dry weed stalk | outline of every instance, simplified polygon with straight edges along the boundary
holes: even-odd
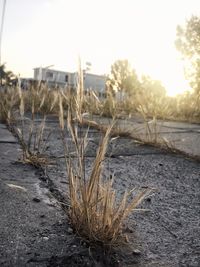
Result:
[[[116,192],[113,188],[113,180],[109,177],[105,180],[102,179],[102,174],[103,164],[107,147],[112,129],[112,126],[108,127],[103,138],[100,143],[92,167],[91,173],[87,176],[85,169],[85,149],[88,141],[87,137],[88,129],[85,134],[74,122],[73,113],[70,106],[68,106],[67,122],[64,119],[62,97],[60,94],[59,102],[60,110],[59,117],[60,125],[65,152],[66,167],[69,181],[70,216],[72,225],[76,232],[90,242],[99,243],[103,245],[113,245],[123,240],[122,225],[127,216],[136,209],[136,208],[150,191],[150,189],[141,190],[132,200],[131,195],[135,189],[129,192],[125,192],[121,201],[119,202],[116,196]],[[66,133],[72,140],[74,148],[72,152],[66,139]],[[75,161],[74,153],[77,159]]]
[[[17,94],[16,88],[12,87],[10,88],[5,89],[7,90],[2,90],[0,93],[0,121],[9,125],[13,122],[14,118],[14,109],[17,105],[19,101],[18,92]]]
[[[40,86],[30,87],[28,91],[23,91],[21,88],[20,81],[19,79],[18,88],[18,94],[20,102],[19,105],[19,119],[21,123],[20,126],[12,125],[11,129],[19,141],[21,145],[23,152],[23,161],[38,167],[49,163],[48,158],[44,154],[46,150],[48,140],[50,136],[50,132],[44,142],[44,133],[46,125],[46,118],[48,113],[52,111],[57,102],[58,96],[58,92],[49,92],[48,88]],[[31,109],[31,118],[25,118],[24,113],[25,114],[26,105],[30,105]],[[39,113],[42,114],[42,120],[38,126],[36,122],[36,117],[38,117]],[[49,101],[48,106],[46,101],[52,96],[52,93],[54,97],[52,101]],[[25,119],[29,122],[29,126],[25,123]]]

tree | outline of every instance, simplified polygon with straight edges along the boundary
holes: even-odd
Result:
[[[194,90],[194,93],[198,95],[200,94],[200,17],[194,16],[193,16],[185,23],[187,24],[183,27],[179,26],[177,28],[177,37],[175,43],[176,47],[183,55],[184,59],[186,59],[191,64],[192,68],[192,73],[190,73],[191,86]]]
[[[141,94],[138,98],[140,106],[145,114],[149,116],[149,115],[154,117],[156,118],[157,116],[162,117],[164,113],[165,114],[167,109],[166,96],[166,91],[164,87],[160,81],[151,79],[149,76],[142,76],[141,83]]]
[[[10,71],[6,71],[5,68],[5,64],[1,64],[3,65],[0,65],[0,85],[12,85],[13,83],[16,79],[15,75]]]
[[[162,84],[159,80],[154,80],[152,79],[148,76],[143,75],[141,80],[141,85],[143,89],[143,93],[146,94],[152,95],[153,98],[158,98],[165,97],[166,95],[166,90]]]
[[[129,63],[128,60],[118,60],[114,62],[114,63],[111,67],[111,73],[108,79],[108,83],[110,88],[113,90],[115,90],[126,93],[129,95],[134,95],[140,86],[136,72],[131,68]]]

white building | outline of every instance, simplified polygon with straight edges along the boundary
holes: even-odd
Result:
[[[35,68],[34,71],[34,80],[41,81],[45,81],[50,87],[53,86],[57,85],[62,87],[69,86],[73,86],[74,84],[72,73],[60,71],[44,68]]]
[[[53,86],[67,87],[75,89],[77,87],[78,77],[78,73],[76,72],[72,73],[70,72],[66,72],[55,70],[44,68],[35,68],[34,71],[34,79],[38,81],[45,81],[50,87]],[[85,90],[91,89],[101,94],[105,94],[106,76],[93,74],[83,71],[84,87]]]

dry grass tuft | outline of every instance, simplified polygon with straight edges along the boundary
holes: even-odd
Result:
[[[72,225],[76,232],[85,239],[90,242],[98,243],[102,245],[108,245],[113,246],[126,239],[122,232],[124,221],[130,213],[137,209],[138,206],[151,190],[147,188],[139,192],[133,197],[131,197],[133,192],[135,193],[135,189],[125,193],[120,202],[117,198],[117,193],[113,187],[113,180],[109,177],[103,180],[102,177],[103,164],[107,147],[113,126],[108,127],[99,145],[94,162],[93,161],[91,173],[87,176],[85,169],[85,151],[88,141],[87,136],[88,130],[85,132],[74,122],[80,119],[80,114],[76,114],[71,109],[69,104],[68,108],[67,121],[64,120],[63,104],[63,100],[60,94],[59,103],[60,109],[59,118],[62,137],[65,153],[66,166],[69,182],[70,217]],[[71,138],[73,145],[72,151],[66,139],[66,135]],[[84,120],[82,118],[79,123],[84,124]],[[76,99],[76,105],[80,102]],[[77,108],[77,112],[81,111]],[[76,118],[72,118],[74,114]]]
[[[23,162],[31,164],[37,167],[42,166],[49,164],[49,160],[45,154],[47,147],[47,142],[49,141],[50,133],[44,138],[44,134],[46,127],[46,121],[47,115],[54,109],[57,104],[58,100],[58,92],[54,91],[50,91],[45,85],[38,85],[32,86],[26,91],[21,90],[20,79],[17,87],[17,98],[19,103],[15,108],[15,123],[9,123],[10,130],[11,130],[18,140],[22,148],[23,152],[22,158]],[[30,118],[25,117],[25,111],[31,111],[31,115]],[[41,120],[40,122],[36,121],[39,117]]]

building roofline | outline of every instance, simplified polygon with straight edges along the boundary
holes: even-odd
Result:
[[[38,69],[47,70],[51,70],[57,72],[65,73],[68,74],[68,73],[73,74],[77,74],[78,72],[79,71],[74,72],[64,71],[59,70],[51,69],[40,67],[36,67],[34,68],[33,69],[33,70]],[[97,77],[106,78],[106,75],[102,75],[90,73],[86,72],[87,75],[96,76]],[[84,70],[83,71],[84,73]]]
[[[46,70],[53,71],[57,72],[68,73],[72,74],[74,72],[64,71],[58,70],[45,68],[35,67],[37,68],[33,68],[33,70],[38,69]]]

